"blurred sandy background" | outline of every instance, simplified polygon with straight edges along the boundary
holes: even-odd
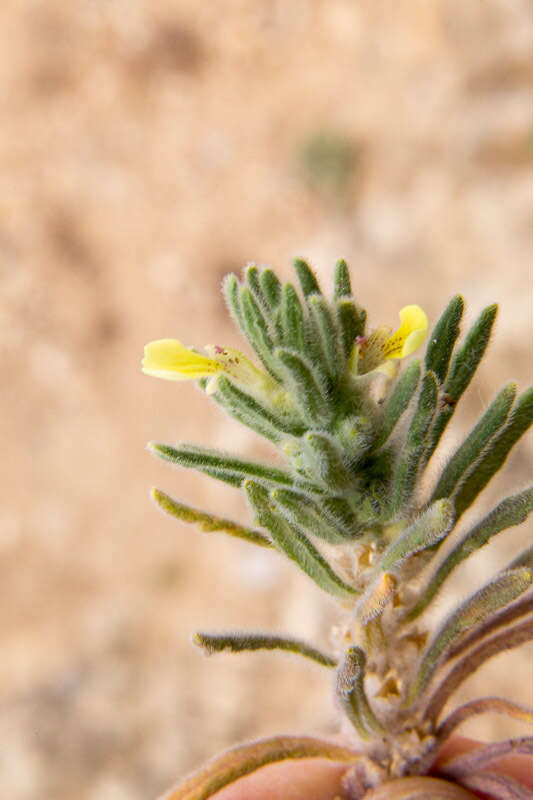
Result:
[[[533,199],[533,4],[530,0],[415,0],[393,3],[374,0],[223,0],[205,4],[186,0],[4,0],[0,12],[0,206],[2,505],[0,510],[1,622],[0,698],[0,783],[11,800],[79,798],[83,800],[145,800],[223,746],[274,731],[330,733],[336,727],[329,703],[329,675],[286,657],[252,655],[207,660],[189,644],[194,630],[256,627],[299,634],[325,646],[334,608],[279,558],[234,541],[200,535],[158,514],[147,499],[152,483],[187,501],[245,519],[247,512],[237,491],[155,462],[144,450],[145,440],[191,440],[257,456],[269,455],[266,446],[221,415],[193,386],[167,383],[140,375],[139,363],[145,341],[174,336],[199,347],[208,342],[238,344],[218,290],[222,276],[252,260],[273,265],[287,278],[292,255],[308,256],[327,287],[333,262],[341,254],[351,262],[353,281],[374,322],[395,325],[398,308],[413,301],[424,306],[433,320],[454,291],[466,294],[470,321],[483,304],[500,298],[503,306],[490,358],[457,417],[464,421],[481,410],[508,376],[524,387],[531,378]],[[484,678],[490,688],[533,703],[531,664],[525,652],[490,664]],[[457,593],[465,593],[484,567],[495,568],[528,533],[518,530],[461,573]],[[497,498],[515,475],[523,486],[531,475],[532,438],[510,459],[508,475],[486,494]]]

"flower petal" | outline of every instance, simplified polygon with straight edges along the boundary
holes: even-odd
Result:
[[[423,342],[427,333],[428,321],[427,316],[423,310],[417,305],[410,305],[401,309],[399,313],[401,324],[397,331],[391,335],[385,344],[383,352],[385,359],[393,359],[406,357],[415,351]]]
[[[349,361],[349,367],[353,374],[357,374],[361,375],[371,372],[384,362],[386,357],[384,353],[384,349],[387,342],[390,337],[391,329],[387,326],[380,326],[365,337],[359,337],[354,344]]]
[[[142,368],[144,373],[169,380],[193,380],[212,375],[224,370],[224,366],[211,358],[205,357],[190,350],[177,340],[171,339],[163,339],[152,342],[145,346]]]
[[[206,345],[205,349],[208,353],[220,366],[222,371],[233,380],[252,392],[268,398],[274,406],[279,402],[287,402],[287,394],[277,382],[271,376],[259,369],[241,352],[229,347],[222,347],[214,345]],[[212,381],[215,387],[210,391],[216,391],[216,377]]]
[[[267,376],[262,372],[247,358],[240,351],[227,347],[221,347],[217,345],[206,345],[205,349],[211,357],[219,366],[222,371],[231,377],[244,384],[252,384],[263,383]]]

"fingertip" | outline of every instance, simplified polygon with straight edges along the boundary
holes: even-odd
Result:
[[[349,800],[342,786],[342,777],[347,769],[347,764],[337,764],[321,759],[309,759],[298,761],[273,764],[262,768],[218,792],[212,800]]]

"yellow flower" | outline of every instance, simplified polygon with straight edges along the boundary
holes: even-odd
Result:
[[[405,358],[414,352],[423,342],[426,336],[428,325],[427,315],[418,305],[410,305],[399,310],[400,326],[393,334],[388,326],[382,326],[374,331],[367,337],[363,337],[355,343],[350,359],[350,366],[352,371],[357,374],[365,374],[374,370],[384,371],[387,375],[394,371],[392,364],[386,363],[392,360]]]
[[[182,380],[197,379],[215,374],[221,371],[221,365],[213,359],[198,354],[190,350],[177,340],[171,339],[164,339],[151,342],[145,346],[142,367],[144,373],[157,377],[170,380]]]
[[[145,346],[142,368],[144,373],[168,380],[195,380],[205,377],[210,378],[206,390],[209,394],[216,392],[216,380],[220,374],[225,374],[237,382],[262,393],[268,394],[278,388],[278,384],[268,375],[260,371],[240,352],[230,348],[213,345],[206,346],[209,356],[204,356],[189,349],[178,340],[170,339],[163,339],[152,342]]]
[[[388,338],[384,346],[385,359],[403,358],[408,356],[421,346],[426,336],[428,325],[427,315],[418,305],[410,305],[401,309],[399,313],[401,324],[397,331]]]

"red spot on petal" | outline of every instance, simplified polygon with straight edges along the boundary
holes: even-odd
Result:
[[[364,353],[365,347],[368,341],[368,337],[364,336],[357,336],[355,339],[356,344],[360,345],[359,346],[359,351],[361,357]]]
[[[224,348],[221,347],[217,345],[215,345],[214,348],[214,352],[219,355],[224,353]]]

